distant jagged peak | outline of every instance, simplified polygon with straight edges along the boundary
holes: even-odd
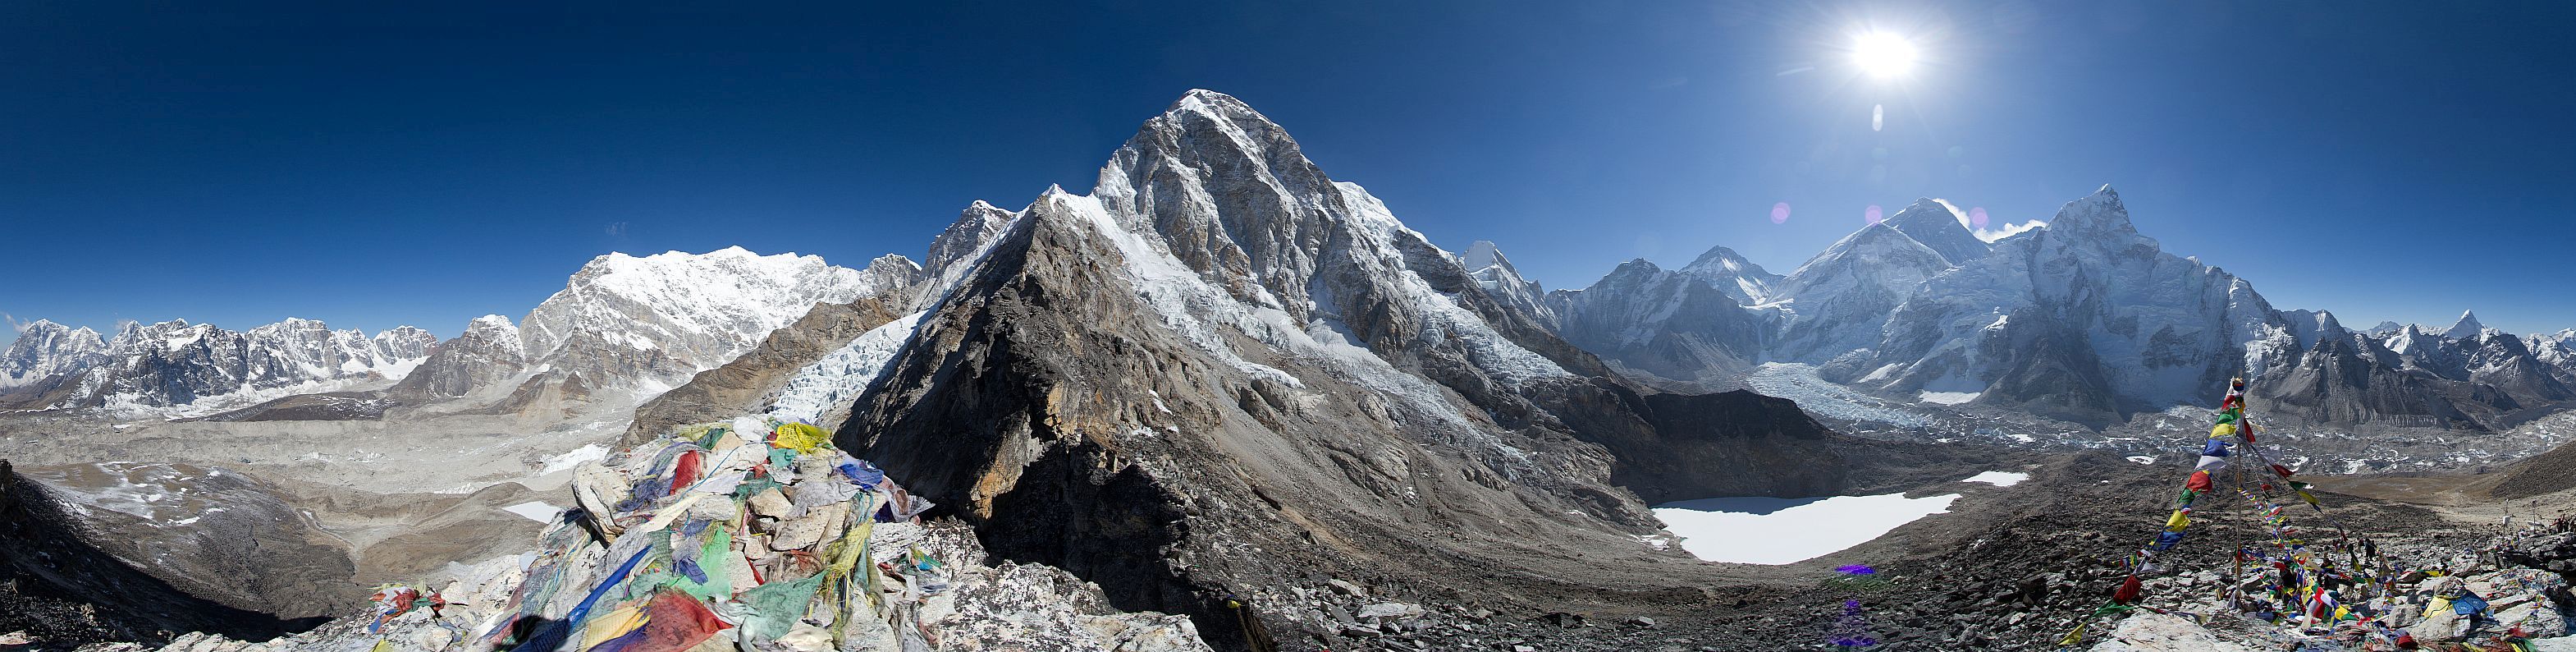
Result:
[[[773,330],[796,320],[819,303],[847,303],[858,298],[900,288],[878,287],[858,270],[830,265],[819,256],[788,253],[761,255],[735,245],[703,254],[674,251],[639,257],[617,252],[595,258],[570,278],[565,287],[539,304],[518,324],[525,351],[533,360],[553,360],[560,352],[610,349],[655,352],[691,372],[719,366],[753,346]],[[675,375],[680,371],[664,364],[653,372]],[[602,346],[573,346],[579,340]]]
[[[1472,274],[1490,268],[1499,267],[1516,272],[1506,257],[1502,255],[1497,245],[1489,240],[1475,240],[1459,255],[1463,266]]]
[[[1978,237],[1969,227],[1967,216],[1945,200],[1921,198],[1887,219],[1883,223],[1930,248],[1955,266],[1991,252],[1991,245]]]
[[[1887,218],[1885,222],[1913,235],[1912,228],[1924,228],[1954,226],[1961,231],[1968,231],[1969,223],[1966,214],[1945,200],[1926,197],[1922,197]]]
[[[16,324],[18,332],[21,336],[51,334],[56,333],[70,335],[85,333],[92,338],[97,338],[99,334],[96,330],[86,326],[74,328],[43,318],[39,318],[32,321]]]
[[[1770,272],[1731,249],[1722,245],[1710,248],[1691,263],[1682,268],[1681,272],[1698,278],[1742,305],[1753,305],[1770,302],[1775,287],[1784,277]]]
[[[931,278],[944,278],[952,267],[963,261],[1001,235],[1017,215],[1015,211],[1005,210],[979,198],[961,211],[959,218],[934,239],[924,265],[924,273]]]
[[[494,332],[516,329],[511,318],[500,314],[487,314],[470,320],[465,332],[469,333],[484,332]]]
[[[2321,340],[2344,340],[2348,332],[2331,312],[2322,310],[2289,310],[2280,312],[2288,322],[2300,348],[2305,349],[2312,347]],[[2242,278],[2236,281],[2242,283]]]
[[[2484,325],[2479,322],[2472,311],[2464,311],[2458,320],[2447,330],[2442,335],[2447,338],[2457,340],[2468,340],[2478,338],[2485,329]]]
[[[2112,186],[2105,184],[2088,196],[2067,202],[2049,222],[2050,231],[2062,234],[2112,234],[2137,235],[2136,230],[2120,196]]]
[[[1682,271],[1703,274],[1743,275],[1765,277],[1777,277],[1760,266],[1728,247],[1721,245],[1710,248],[1683,268]]]

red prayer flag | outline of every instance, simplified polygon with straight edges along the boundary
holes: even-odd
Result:
[[[2185,487],[2189,491],[2204,492],[2214,490],[2214,483],[2210,475],[2206,470],[2194,472],[2187,480]]]
[[[675,495],[679,493],[686,487],[695,483],[699,474],[701,453],[694,451],[682,453],[673,473],[673,481],[668,495]]]

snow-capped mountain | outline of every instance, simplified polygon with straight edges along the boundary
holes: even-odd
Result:
[[[1771,349],[1774,358],[1802,362],[1822,362],[1852,350],[1873,346],[1881,337],[1880,327],[1889,313],[1933,276],[1954,266],[1949,258],[1899,229],[1898,224],[1911,224],[1922,233],[1952,233],[1978,245],[1978,249],[1957,251],[1961,256],[1980,255],[1984,244],[1953,220],[1947,207],[1927,199],[1905,209],[1888,221],[1864,227],[1834,244],[1787,276],[1780,291],[1792,315],[1778,344]]]
[[[432,351],[420,369],[388,393],[409,402],[436,402],[471,397],[469,409],[504,412],[556,412],[614,396],[617,402],[646,399],[750,351],[774,331],[801,318],[818,304],[843,304],[865,297],[908,292],[921,280],[923,269],[903,256],[881,257],[862,270],[831,266],[818,256],[760,255],[735,246],[703,254],[671,252],[640,257],[614,253],[594,258],[570,277],[565,288],[539,304],[514,326],[505,316],[489,315],[474,320],[465,333]]]
[[[1588,289],[1551,291],[1546,298],[1558,333],[1569,342],[1596,354],[1627,375],[1660,387],[1688,390],[1716,390],[1741,388],[1737,380],[1758,360],[1773,337],[1783,311],[1741,305],[1741,300],[1767,298],[1770,284],[1779,280],[1720,247],[1703,256],[1699,263],[1682,270],[1665,270],[1643,259],[1626,262]]]
[[[1685,274],[1695,277],[1742,305],[1755,306],[1771,303],[1777,298],[1779,287],[1786,277],[1771,273],[1732,250],[1719,245],[1708,250],[1680,271]]]
[[[292,319],[239,332],[182,321],[128,325],[103,343],[96,332],[36,321],[0,357],[0,405],[24,409],[100,407],[205,413],[297,394],[367,389],[366,382],[400,381],[374,387],[400,404],[436,403],[477,396],[466,409],[509,412],[559,408],[593,399],[600,391],[639,400],[686,381],[691,375],[729,362],[820,303],[846,303],[867,296],[911,292],[924,271],[901,255],[879,258],[863,270],[831,266],[816,256],[757,255],[737,247],[702,254],[668,253],[639,257],[613,253],[593,259],[517,324],[500,314],[476,318],[456,339],[445,342],[408,325],[370,336],[355,330],[332,330],[319,321]],[[221,396],[221,404],[199,404]]]
[[[683,402],[722,401],[765,387],[774,409],[806,414],[840,403],[839,442],[866,458],[905,471],[904,487],[958,511],[997,557],[1059,566],[1099,585],[1115,600],[1196,614],[1212,640],[1238,636],[1237,619],[1210,606],[1231,591],[1259,604],[1293,599],[1285,588],[1357,570],[1473,581],[1537,546],[1569,546],[1697,574],[1699,565],[1636,543],[1655,523],[1638,497],[1828,493],[1866,448],[1828,434],[1786,402],[1740,393],[1694,396],[1635,394],[1595,358],[1552,334],[1544,317],[1563,302],[1539,295],[1490,245],[1454,254],[1433,245],[1359,186],[1326,177],[1280,127],[1231,96],[1196,90],[1150,121],[1113,154],[1088,195],[1051,187],[1019,212],[977,203],[934,243],[916,311],[853,336],[856,320],[818,320],[809,327],[850,339],[829,352],[787,330],[741,359],[800,368],[730,366],[668,393]],[[1313,624],[1263,612],[1272,630],[1312,630]],[[1715,304],[1734,305],[1704,278],[1683,277]]]
[[[31,324],[0,358],[0,377],[6,378],[0,400],[19,409],[94,407],[102,406],[154,410],[190,405],[204,399],[263,400],[291,393],[337,389],[349,383],[397,379],[419,363],[437,339],[424,331],[404,325],[370,337],[357,329],[333,330],[321,321],[293,318],[240,332],[178,320],[150,324],[128,323],[104,343],[89,329],[70,329],[43,319]]]
[[[1542,322],[1552,322],[1555,318],[1552,309],[1545,304],[1545,292],[1537,283],[1524,279],[1508,258],[1503,255],[1495,244],[1489,241],[1478,240],[1471,243],[1469,247],[1459,255],[1460,262],[1480,287],[1496,300],[1516,311],[1536,318]]]
[[[5,351],[0,351],[0,389],[22,387],[73,374],[97,365],[106,359],[108,347],[96,330],[85,327],[75,329],[46,320],[40,319],[24,325],[18,336]]]
[[[1941,255],[1950,266],[1963,265],[1990,252],[1993,246],[1970,231],[1968,218],[1949,203],[1925,197],[1882,222]]]
[[[1623,368],[1651,372],[1650,380],[1692,379],[1698,387],[1756,361],[1822,363],[1825,378],[1899,397],[1927,393],[2082,423],[2107,424],[2137,413],[2209,402],[2233,374],[2251,378],[2254,393],[2295,414],[2332,423],[2387,422],[2445,427],[2497,427],[2570,398],[2571,365],[2566,338],[2516,338],[2485,328],[2469,313],[2447,329],[2387,324],[2353,333],[2324,311],[2276,311],[2244,279],[2162,250],[2158,242],[2138,233],[2117,193],[2106,186],[2091,196],[2068,203],[2049,224],[1990,244],[1976,238],[1946,203],[1926,199],[1844,238],[1759,295],[1731,294],[1735,312],[1697,305],[1665,284],[1646,282],[1651,263],[1631,262],[1557,306],[1557,324],[1567,338]],[[1762,334],[1731,337],[1727,356],[1698,355],[1683,347],[1639,343],[1708,340],[1707,331],[1743,332],[1744,311],[1781,310]],[[1671,314],[1677,306],[1690,306],[1688,318]]]

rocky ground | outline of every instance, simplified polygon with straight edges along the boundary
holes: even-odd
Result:
[[[2122,578],[2118,559],[2159,531],[2179,469],[2144,466],[2099,453],[2065,459],[2034,471],[2032,481],[1964,501],[1965,509],[1912,523],[1873,543],[1795,566],[1800,576],[1709,587],[1696,596],[1652,595],[1570,611],[1500,608],[1476,600],[1408,602],[1333,583],[1311,603],[1341,624],[1337,650],[1415,650],[1419,649],[1730,651],[1816,649],[1933,650],[2051,650],[2080,621],[2088,629],[2077,650],[2216,650],[2193,641],[2242,645],[2248,649],[2363,650],[2285,633],[2278,627],[2228,614],[2212,600],[2237,542],[2259,542],[2253,518],[2227,504],[2204,505],[2193,534],[2146,583],[2146,607],[2211,618],[2207,627],[2182,619],[2187,636],[2170,648],[2142,644],[2173,624],[2142,614],[2137,624],[2093,615]],[[2540,501],[2547,509],[2520,509],[2517,529],[2508,537],[2493,501],[2478,506],[2418,505],[2362,496],[2327,493],[2327,513],[2411,568],[2447,568],[2492,602],[2498,618],[2529,627],[2535,636],[2566,636],[2564,614],[2576,606],[2562,588],[2576,561],[2576,520],[2535,528],[2536,521],[2576,512],[2576,500],[2557,495]],[[2391,627],[2418,626],[2424,599],[2442,588],[2418,573],[2403,579]],[[1840,647],[1829,639],[1858,632],[1876,644]],[[1832,567],[1858,563],[1874,567],[1869,577],[1836,573]],[[2476,485],[2485,479],[2451,477],[2453,485]],[[2516,589],[2517,580],[2545,587],[2538,592]],[[2141,643],[2140,648],[2111,645],[2120,639]],[[2304,519],[2327,531],[2324,520]]]

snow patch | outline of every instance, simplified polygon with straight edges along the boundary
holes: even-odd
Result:
[[[1922,402],[1946,405],[1954,405],[1963,404],[1974,400],[1980,396],[1982,392],[1941,392],[1925,391],[1919,393],[1919,398]]]
[[[1986,471],[1966,479],[1961,482],[1981,482],[2000,487],[2010,487],[2029,479],[2029,474],[2020,472]]]
[[[1946,513],[1959,493],[1907,499],[1902,493],[1881,495],[1791,499],[1760,497],[1714,498],[1667,503],[1651,509],[1667,529],[1680,537],[1682,548],[1705,561],[1775,565],[1788,564],[1824,556],[1874,539],[1902,525],[1933,514]]]
[[[541,523],[552,523],[555,519],[565,508],[556,506],[540,501],[532,501],[502,508],[505,510]]]
[[[597,444],[589,444],[580,448],[548,458],[538,475],[548,475],[573,469],[583,463],[602,460],[606,458],[608,451],[604,446]]]

